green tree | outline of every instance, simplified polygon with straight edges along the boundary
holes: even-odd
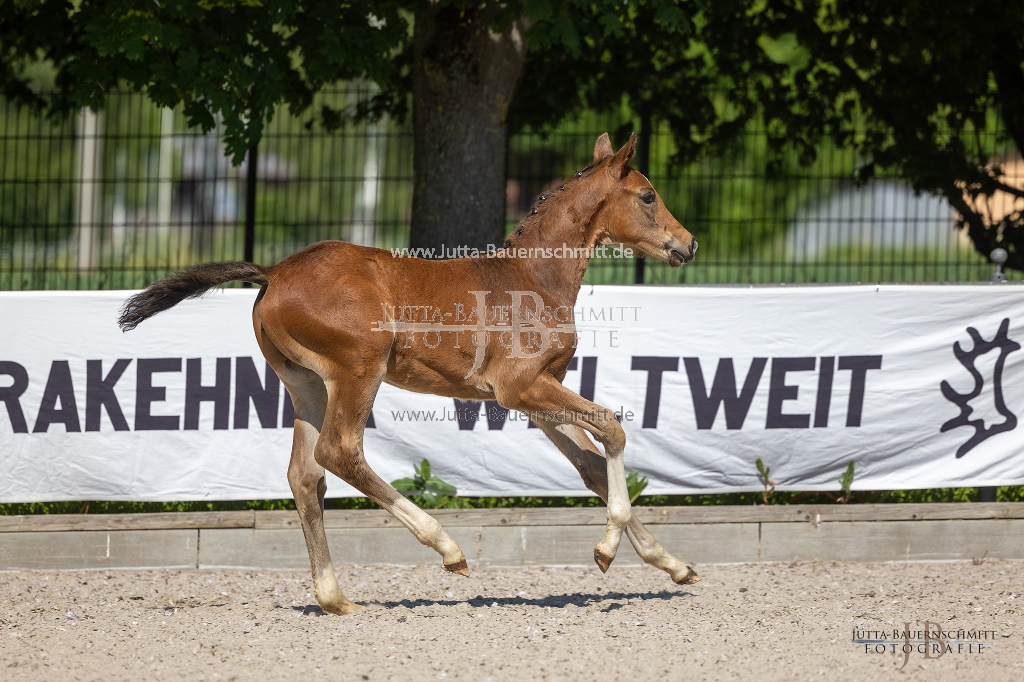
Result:
[[[1024,189],[1007,181],[999,160],[1011,153],[1024,151],[1024,4],[1014,0],[959,2],[948,0],[905,0],[896,4],[872,0],[803,4],[790,0],[777,3],[776,35],[788,30],[809,57],[787,80],[774,84],[769,112],[777,127],[776,138],[791,138],[808,155],[824,134],[861,154],[860,177],[868,178],[880,171],[893,171],[910,181],[915,189],[943,195],[956,210],[976,249],[986,257],[998,245],[1009,251],[1008,266],[1024,270],[1024,214],[1020,210]],[[1008,200],[1016,206],[1006,211],[993,210],[994,203]]]
[[[690,160],[733,141],[761,108],[762,85],[782,79],[789,70],[758,42],[766,31],[763,15],[752,11],[757,4],[747,0],[714,4],[689,0],[633,0],[628,3],[569,1],[553,16],[535,26],[530,33],[531,45],[522,85],[512,106],[512,127],[548,128],[581,109],[610,110],[620,105],[624,97],[638,117],[668,123],[674,135],[678,160]]]
[[[999,160],[1024,148],[1024,7],[1018,0],[722,0],[355,0],[345,3],[316,0],[180,0],[176,4],[137,0],[0,0],[0,92],[60,116],[84,105],[99,106],[110,87],[124,81],[166,107],[182,102],[191,123],[210,128],[217,114],[223,119],[230,153],[238,163],[279,103],[298,114],[308,110],[318,89],[339,79],[366,78],[378,84],[380,94],[353,112],[313,111],[329,127],[348,115],[406,114],[411,98],[415,148],[415,180],[411,237],[413,246],[482,245],[500,239],[503,225],[505,163],[508,127],[548,128],[583,108],[613,108],[625,99],[643,122],[665,121],[674,135],[677,161],[686,162],[731,143],[756,117],[762,119],[775,160],[794,149],[810,164],[825,137],[860,154],[860,179],[882,172],[904,176],[917,190],[941,194],[955,207],[977,249],[985,255],[998,244],[1009,251],[1009,266],[1024,270],[1024,190],[1007,181]],[[53,94],[45,99],[31,88],[30,64],[49,61],[57,72]],[[993,203],[1007,199],[1010,210],[992,210]]]
[[[663,121],[671,128],[676,146],[676,161],[685,163],[731,142],[754,117],[761,117],[775,163],[794,149],[803,163],[812,163],[825,138],[857,153],[862,161],[855,174],[862,181],[882,172],[907,179],[916,190],[945,196],[979,252],[986,257],[998,245],[1009,251],[1008,266],[1024,270],[1024,188],[1005,177],[1001,161],[1024,148],[1024,4],[1017,0],[899,0],[736,0],[724,2],[633,0],[627,3],[596,3],[571,0],[563,5],[563,19],[535,26],[523,84],[512,107],[513,126],[551,127],[573,109],[614,107],[624,96],[641,120]]]
[[[326,0],[185,0],[159,3],[147,0],[0,0],[0,93],[45,111],[53,117],[64,118],[84,106],[101,108],[108,92],[122,83],[147,94],[159,106],[173,107],[182,104],[189,124],[207,131],[214,127],[216,115],[222,117],[228,154],[239,164],[249,147],[260,139],[264,125],[279,104],[286,104],[294,115],[308,110],[320,88],[339,80],[366,77],[387,85],[396,73],[390,56],[408,40],[409,25],[397,2],[386,0],[353,0],[343,3]],[[33,85],[34,65],[42,60],[55,70],[52,87],[41,93]]]
[[[146,93],[158,106],[182,106],[189,124],[209,131],[221,117],[229,156],[239,164],[279,105],[286,105],[294,116],[308,111],[318,90],[340,80],[367,79],[378,85],[380,95],[351,111],[322,110],[311,113],[329,127],[339,126],[347,116],[405,115],[412,94],[416,177],[413,202],[412,245],[467,244],[482,246],[499,240],[503,233],[507,113],[526,53],[522,7],[495,2],[404,0],[189,0],[161,3],[143,0],[0,0],[0,93],[62,119],[83,106],[102,107],[107,92],[123,83]],[[33,85],[39,62],[48,63],[55,73],[52,88],[43,93]]]

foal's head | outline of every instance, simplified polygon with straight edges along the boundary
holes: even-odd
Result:
[[[634,246],[644,253],[677,267],[692,261],[697,249],[697,241],[671,214],[646,177],[638,171],[631,169],[628,164],[634,155],[637,134],[632,134],[629,140],[618,152],[613,152],[607,132],[598,138],[595,147],[593,173],[604,173],[608,191],[600,213],[598,243],[616,242]]]

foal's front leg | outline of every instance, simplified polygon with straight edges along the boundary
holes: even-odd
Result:
[[[550,375],[542,374],[528,389],[510,398],[508,406],[520,411],[530,412],[537,423],[544,421],[549,424],[574,424],[591,433],[602,445],[605,451],[607,522],[605,535],[594,551],[595,562],[605,573],[616,556],[622,533],[632,519],[632,515],[622,456],[625,444],[625,435],[613,412],[587,400],[566,388]]]
[[[611,411],[595,405],[597,409],[596,419],[603,422],[610,418],[613,428],[597,430],[605,437],[599,439],[605,447],[605,459],[608,490],[606,503],[607,507],[607,524],[604,539],[595,547],[594,557],[602,572],[606,572],[616,556],[622,533],[633,517],[629,497],[623,458],[625,442],[625,434]]]
[[[584,430],[574,425],[541,422],[537,424],[578,470],[586,486],[603,500],[607,500],[608,489],[606,471],[602,457]],[[689,564],[680,560],[668,553],[634,513],[626,528],[627,536],[640,557],[648,564],[667,572],[676,584],[691,584],[699,581],[700,577]]]

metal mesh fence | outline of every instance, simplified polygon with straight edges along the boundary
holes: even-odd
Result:
[[[113,93],[102,113],[83,112],[73,120],[58,124],[0,100],[0,290],[138,288],[190,263],[243,258],[247,164],[234,168],[225,157],[219,129],[204,134],[188,125],[179,112],[156,108],[141,94]],[[667,130],[652,133],[649,176],[669,208],[700,240],[698,260],[676,271],[660,263],[648,262],[643,276],[648,283],[749,283],[896,281],[965,281],[987,279],[993,268],[954,228],[955,215],[943,199],[916,195],[904,183],[883,178],[859,188],[850,180],[856,159],[851,153],[824,146],[810,168],[787,162],[780,173],[766,173],[767,149],[763,132],[752,126],[728,152],[680,167],[669,167],[673,146]],[[268,126],[257,157],[254,254],[256,262],[271,263],[319,239],[341,239],[386,248],[407,246],[412,190],[412,137],[409,128],[390,121],[350,124],[331,134],[282,110]],[[607,130],[619,145],[634,125],[627,108],[606,115],[586,114],[547,135],[525,133],[509,140],[507,211],[509,229],[524,215],[537,194],[589,162],[596,136]],[[633,283],[635,266],[633,259],[605,259],[593,262],[586,281],[596,283]],[[319,103],[351,107],[369,91],[352,85],[322,92]],[[1014,185],[1024,181],[1024,163],[1008,154],[1002,163]]]

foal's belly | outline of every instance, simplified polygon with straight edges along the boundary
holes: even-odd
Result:
[[[495,396],[490,386],[483,382],[479,376],[474,376],[467,379],[466,375],[472,367],[468,364],[460,369],[457,365],[449,366],[439,366],[406,356],[393,357],[389,361],[384,382],[397,387],[414,392],[470,400],[494,400]]]

